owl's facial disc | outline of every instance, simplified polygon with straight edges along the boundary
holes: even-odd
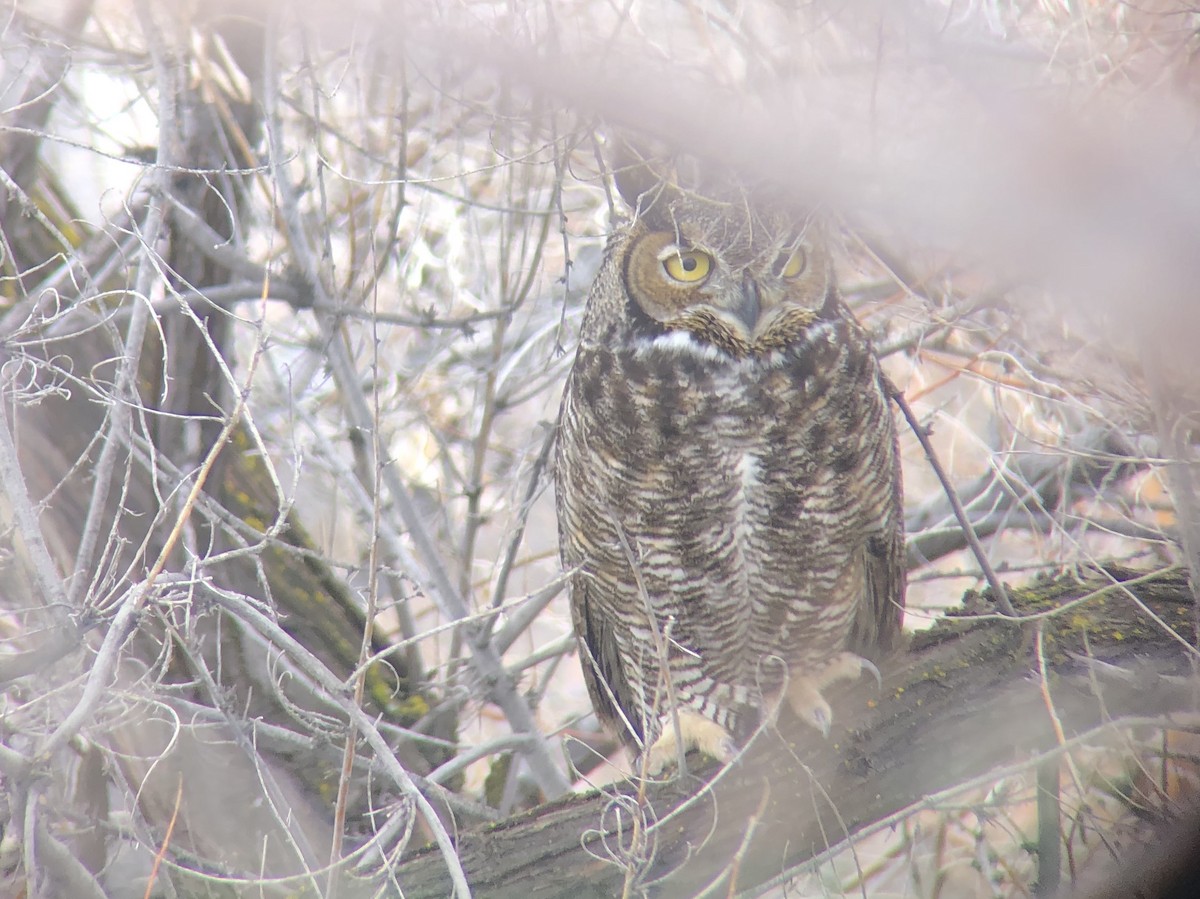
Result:
[[[688,244],[673,232],[656,231],[643,234],[635,240],[628,255],[625,274],[630,293],[640,309],[647,315],[670,328],[688,328],[697,314],[701,314],[706,331],[716,323],[728,329],[735,340],[747,341],[759,316],[760,303],[757,285],[732,272],[720,257],[700,247]]]
[[[826,301],[830,270],[820,245],[801,238],[752,251],[747,247],[719,250],[692,243],[677,231],[645,231],[634,237],[626,257],[625,276],[630,296],[641,312],[671,331],[689,332],[705,344],[712,344],[736,356],[772,351],[790,345],[817,319]]]

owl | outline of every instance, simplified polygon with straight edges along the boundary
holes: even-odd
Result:
[[[587,301],[579,345],[561,403],[555,469],[561,560],[569,576],[570,605],[588,691],[600,718],[645,754],[646,771],[656,774],[694,748],[725,762],[783,699],[805,721],[827,734],[833,716],[822,691],[837,681],[877,670],[870,660],[897,644],[903,612],[905,581],[900,465],[888,385],[864,331],[840,300],[829,255],[815,223],[729,180],[681,183],[680,168],[639,163],[619,171],[614,180],[634,215],[613,233]]]

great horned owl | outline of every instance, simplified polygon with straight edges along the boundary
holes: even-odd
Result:
[[[562,564],[570,573],[571,610],[589,693],[600,717],[649,754],[647,769],[655,774],[691,747],[724,761],[782,694],[801,717],[827,734],[832,711],[820,692],[836,680],[859,676],[867,660],[897,642],[906,587],[897,434],[884,379],[865,332],[841,302],[829,257],[817,227],[734,185],[696,187],[639,165],[615,177],[635,216],[612,235],[588,299],[578,350],[561,405],[556,464],[556,486]]]

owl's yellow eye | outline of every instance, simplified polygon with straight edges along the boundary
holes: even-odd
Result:
[[[712,257],[706,253],[696,250],[680,251],[671,252],[662,259],[663,268],[671,278],[680,282],[692,284],[702,281],[709,275],[712,267]]]
[[[807,255],[802,247],[797,247],[786,257],[781,257],[781,264],[778,269],[780,277],[784,279],[794,279],[804,272],[807,266]]]

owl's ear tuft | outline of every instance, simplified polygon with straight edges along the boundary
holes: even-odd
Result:
[[[612,138],[609,156],[615,184],[620,195],[638,217],[646,217],[657,209],[662,209],[679,192],[672,176],[673,168],[668,155],[652,153],[645,145],[619,135]]]

